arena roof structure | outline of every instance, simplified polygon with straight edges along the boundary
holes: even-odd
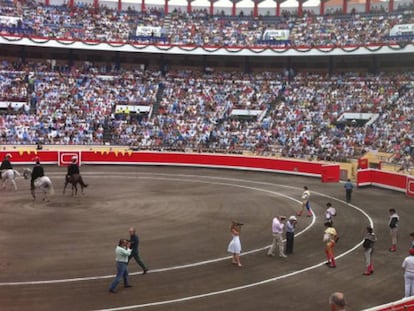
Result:
[[[299,16],[305,11],[317,14],[321,14],[338,12],[345,13],[356,12],[385,11],[392,12],[398,5],[410,5],[412,1],[402,0],[397,1],[393,0],[333,0],[329,1],[323,0],[242,0],[230,1],[232,0],[139,0],[135,1],[129,0],[120,0],[116,1],[102,0],[86,0],[82,3],[91,4],[96,6],[103,5],[121,10],[129,7],[138,10],[145,10],[148,8],[162,8],[167,13],[175,9],[190,12],[194,10],[207,9],[211,15],[218,13],[222,13],[235,16],[240,14],[249,15],[279,15],[283,12],[297,12]],[[60,5],[65,2],[62,0],[44,0],[45,5]],[[69,0],[68,5],[75,5],[75,0]]]

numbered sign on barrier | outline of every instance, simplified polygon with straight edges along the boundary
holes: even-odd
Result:
[[[412,197],[414,197],[414,177],[409,176],[408,175],[407,180],[406,195]]]
[[[81,166],[81,152],[79,151],[59,151],[58,158],[58,165],[61,166],[67,166],[71,164],[73,160],[74,158],[79,166]]]

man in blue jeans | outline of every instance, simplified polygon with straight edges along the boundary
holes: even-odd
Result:
[[[121,280],[122,278],[124,282],[124,287],[127,288],[132,287],[128,281],[128,258],[131,253],[130,244],[126,239],[121,239],[118,245],[115,250],[116,257],[116,261],[117,273],[115,278],[111,284],[109,288],[109,292],[116,293],[115,289]]]
[[[143,270],[143,274],[145,275],[148,271],[148,269],[140,257],[138,248],[139,246],[139,239],[136,233],[136,231],[134,227],[130,227],[128,231],[130,236],[130,241],[129,239],[131,249],[132,251],[128,259],[128,264],[132,257],[133,258],[134,258],[137,263]]]
[[[352,192],[354,187],[350,179],[347,179],[346,183],[344,185],[346,196],[346,201],[347,203],[351,203]]]

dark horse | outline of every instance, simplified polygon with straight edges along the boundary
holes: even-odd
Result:
[[[66,175],[64,187],[63,192],[64,195],[67,185],[70,184],[72,185],[72,196],[77,195],[78,187],[77,189],[77,185],[78,183],[81,187],[81,191],[82,195],[84,193],[84,189],[86,186],[83,182],[82,178],[80,174],[75,174],[71,175]]]

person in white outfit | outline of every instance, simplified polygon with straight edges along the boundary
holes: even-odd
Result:
[[[304,211],[305,207],[307,211],[307,217],[312,217],[312,212],[310,204],[310,198],[311,194],[307,186],[304,186],[304,191],[301,197],[302,202],[301,207],[301,209],[297,212],[297,216],[301,216]]]
[[[271,246],[268,251],[267,255],[270,256],[274,257],[275,256],[275,252],[277,247],[279,248],[279,256],[283,258],[287,257],[284,252],[283,234],[284,228],[284,221],[287,220],[285,216],[274,217],[272,224],[272,229],[273,241]]]
[[[241,226],[244,225],[240,223],[235,221],[232,221],[230,229],[232,235],[232,239],[229,244],[228,247],[228,252],[233,254],[232,260],[232,264],[238,266],[238,267],[242,267],[240,260],[241,247],[240,236]]]
[[[404,260],[402,264],[402,268],[404,269],[405,291],[405,297],[409,297],[414,296],[414,248],[410,248],[409,252],[409,256],[407,256]]]
[[[389,221],[388,225],[389,225],[392,242],[392,245],[390,249],[388,250],[391,252],[396,252],[397,248],[398,229],[399,223],[399,216],[394,208],[390,208],[389,211]]]
[[[336,210],[329,201],[326,205],[325,218],[325,222],[330,222],[333,226],[333,222],[335,215],[336,217]]]

